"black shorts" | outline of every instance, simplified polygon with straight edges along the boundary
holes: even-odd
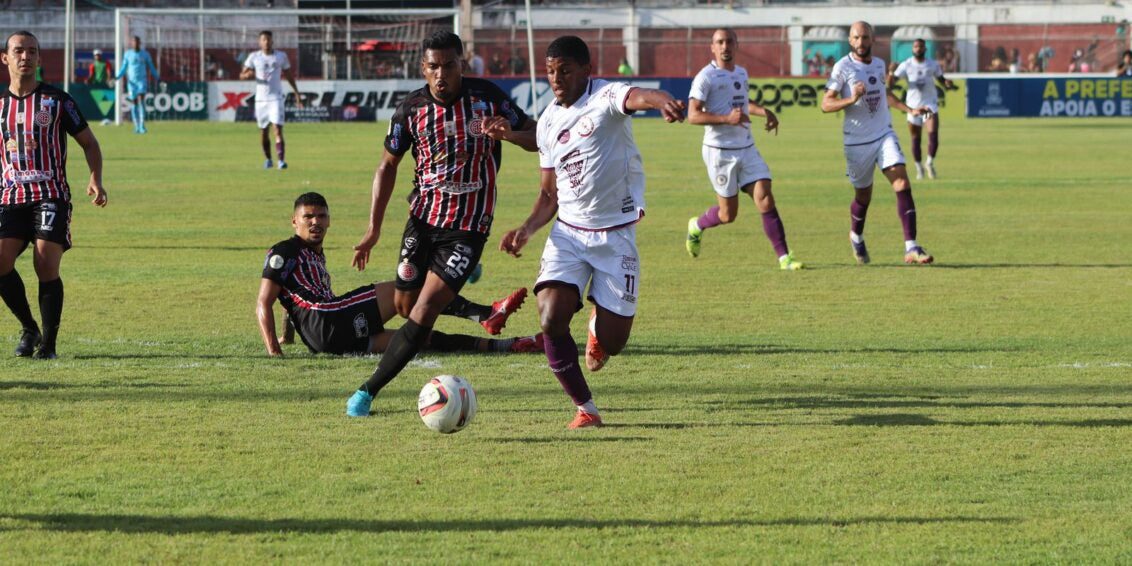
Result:
[[[373,285],[366,285],[311,309],[296,307],[289,309],[289,315],[301,339],[313,353],[322,353],[339,355],[348,354],[360,355],[369,353],[371,336],[381,333],[384,329]]]
[[[70,230],[72,205],[65,199],[48,199],[28,203],[13,205],[0,205],[0,239],[9,238],[20,239],[27,243],[37,239],[58,243],[66,250],[72,246]]]
[[[437,274],[453,292],[459,293],[479,261],[486,241],[486,234],[434,227],[414,217],[410,217],[404,231],[395,285],[396,289],[403,291],[417,290],[423,287],[426,273],[430,271]]]

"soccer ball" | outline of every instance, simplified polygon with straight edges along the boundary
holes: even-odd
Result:
[[[418,411],[424,424],[432,430],[446,434],[458,432],[467,426],[473,419],[477,408],[476,394],[468,381],[461,377],[449,375],[442,375],[432,378],[422,389],[418,398]]]

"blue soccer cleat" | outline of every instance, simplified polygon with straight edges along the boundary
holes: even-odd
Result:
[[[266,159],[264,163],[263,167],[265,170],[269,170],[273,168],[273,165],[271,160],[270,159]]]
[[[347,403],[346,415],[352,417],[366,417],[370,416],[371,406],[373,400],[373,396],[362,390],[356,390]]]
[[[483,270],[482,263],[477,263],[477,264],[467,279],[467,283],[474,284],[478,282],[482,276]]]

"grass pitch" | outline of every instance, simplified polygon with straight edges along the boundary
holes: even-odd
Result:
[[[780,136],[756,138],[775,175],[775,193],[793,251],[810,269],[780,273],[753,206],[744,201],[737,223],[707,232],[701,257],[693,261],[682,249],[686,221],[714,201],[699,155],[700,129],[645,119],[634,124],[649,177],[648,214],[639,231],[643,270],[640,312],[628,350],[589,380],[608,425],[601,430],[566,431],[573,409],[539,356],[422,355],[375,401],[376,418],[347,420],[344,401],[371,371],[376,359],[311,356],[293,345],[286,360],[267,360],[256,330],[253,304],[266,247],[289,235],[290,202],[302,191],[317,190],[329,197],[333,220],[326,252],[338,291],[392,277],[412,166],[407,159],[370,271],[349,271],[350,250],[361,234],[384,125],[288,125],[289,171],[262,171],[255,128],[248,124],[152,123],[149,136],[94,126],[106,155],[107,210],[76,204],[75,247],[63,261],[68,296],[57,362],[4,359],[0,377],[0,562],[446,562],[747,563],[1132,562],[1132,324],[1131,197],[1123,151],[1132,140],[1127,119],[970,121],[944,113],[938,181],[914,182],[922,243],[939,262],[931,267],[902,266],[902,237],[891,191],[877,186],[866,233],[875,264],[854,266],[846,236],[851,192],[844,178],[839,118],[797,108],[783,112]],[[488,302],[534,280],[545,229],[518,261],[495,251],[499,235],[526,218],[537,186],[536,158],[506,148],[499,209],[483,281],[466,289],[468,297]],[[414,412],[416,393],[429,376],[463,374],[478,388],[481,410],[468,430],[446,437],[426,431]],[[507,326],[510,335],[536,332],[534,299]],[[18,330],[6,310],[0,317],[0,349],[11,351]],[[446,318],[438,329],[475,334],[477,325]],[[85,179],[81,153],[72,145],[72,179]],[[34,272],[27,256],[18,263],[34,300]],[[583,315],[573,325],[580,341],[585,335]]]

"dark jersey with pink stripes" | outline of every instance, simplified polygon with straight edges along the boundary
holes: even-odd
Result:
[[[394,155],[402,155],[411,150],[415,162],[414,191],[410,197],[410,214],[432,226],[449,229],[489,233],[496,203],[496,178],[501,162],[501,145],[485,135],[482,126],[484,118],[499,115],[507,119],[513,129],[521,129],[529,119],[495,84],[481,79],[463,78],[460,94],[456,100],[447,105],[433,98],[427,86],[412,92],[403,100],[394,113],[385,141],[385,149]]]
[[[74,136],[89,127],[74,101],[66,92],[41,82],[33,92],[25,96],[16,96],[6,89],[0,95],[0,135],[3,141],[3,152],[0,158],[0,205],[16,205],[51,199],[70,199],[70,190],[66,179],[67,135]]]
[[[326,267],[325,255],[313,250],[303,244],[302,240],[296,236],[278,243],[268,251],[262,273],[262,277],[276,282],[283,288],[279,298],[280,303],[290,312],[294,309],[318,311],[334,311],[350,305],[341,305],[331,290],[331,279]]]

